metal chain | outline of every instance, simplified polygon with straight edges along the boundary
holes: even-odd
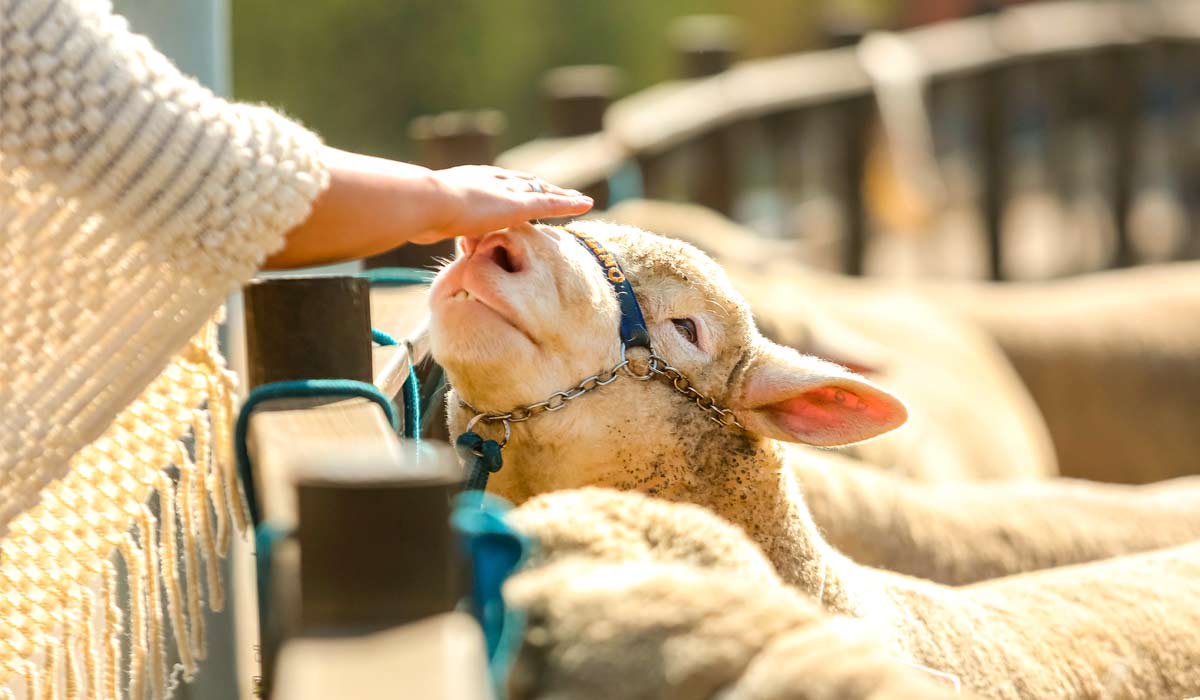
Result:
[[[636,375],[628,370],[629,360],[625,359],[607,371],[587,377],[572,388],[556,392],[545,400],[517,407],[507,412],[481,412],[460,398],[459,405],[475,414],[467,426],[470,431],[476,422],[495,423],[504,423],[505,435],[499,446],[504,447],[510,437],[510,424],[524,422],[542,413],[555,412],[564,408],[570,402],[602,386],[606,386],[616,380],[623,369],[634,379],[645,380],[657,376],[668,382],[675,390],[694,402],[699,408],[706,412],[709,419],[725,427],[733,426],[744,429],[731,410],[723,408],[713,399],[698,391],[681,371],[671,366],[661,357],[651,353],[648,360],[648,372],[644,375]]]
[[[676,391],[693,400],[699,408],[706,412],[709,419],[725,427],[734,426],[744,429],[743,425],[738,421],[732,410],[723,408],[717,404],[715,400],[698,391],[681,371],[668,364],[663,358],[652,354],[649,366],[649,371],[667,380]]]
[[[582,396],[599,387],[611,384],[628,365],[628,360],[623,360],[607,371],[587,377],[570,389],[556,392],[545,400],[517,407],[508,412],[480,412],[464,400],[459,399],[460,405],[475,414],[468,426],[468,430],[477,422],[481,421],[487,423],[501,422],[505,424],[505,437],[501,443],[502,447],[506,444],[509,436],[509,426],[513,423],[525,422],[544,412],[555,412],[565,407],[567,403]]]

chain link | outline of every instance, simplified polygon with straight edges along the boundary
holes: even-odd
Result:
[[[679,370],[671,366],[662,358],[656,355],[651,355],[649,367],[650,372],[667,380],[676,391],[693,400],[700,409],[706,412],[709,419],[725,427],[734,426],[745,429],[731,410],[720,407],[713,398],[706,396],[695,388],[687,377]]]
[[[602,386],[606,386],[616,380],[621,370],[628,366],[628,360],[623,360],[608,371],[589,376],[570,389],[556,392],[545,400],[517,407],[508,412],[480,412],[468,403],[460,399],[460,405],[476,414],[476,419],[486,422],[506,422],[510,424],[524,422],[544,412],[555,412],[564,408],[570,402]]]
[[[628,372],[629,360],[623,360],[607,371],[587,377],[570,389],[556,392],[545,400],[517,407],[508,412],[480,412],[464,400],[459,400],[460,406],[476,414],[471,422],[500,423],[505,424],[505,436],[501,446],[507,443],[510,424],[527,421],[542,413],[560,411],[572,401],[600,387],[609,385],[616,380],[623,369]],[[675,390],[694,402],[713,421],[725,427],[733,426],[744,429],[731,410],[720,407],[716,401],[697,390],[683,372],[671,366],[662,357],[650,353],[646,375],[636,375],[629,371],[629,376],[639,380],[660,377],[669,383]]]

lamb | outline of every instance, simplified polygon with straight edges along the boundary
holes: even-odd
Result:
[[[1200,538],[1200,477],[1182,477],[1143,488],[1062,478],[1039,481],[990,482],[976,485],[923,483],[868,467],[837,455],[792,449],[793,471],[814,519],[828,542],[857,562],[951,585],[962,585],[1018,573],[1168,547]]]
[[[944,588],[860,567],[855,573],[831,560],[818,582],[810,579],[797,586],[823,602],[826,609],[867,622],[876,652],[959,680],[970,689],[990,697],[1180,697],[1198,684],[1196,614],[1189,609],[1197,596],[1188,578],[1200,570],[1200,544],[1086,566],[1062,568],[961,589]],[[626,662],[626,644],[641,662],[639,669],[608,669],[609,677],[636,684],[659,682],[669,663],[644,646],[662,644],[679,635],[687,645],[697,618],[706,623],[715,610],[728,610],[741,621],[768,619],[767,629],[794,614],[794,605],[776,594],[777,581],[752,563],[762,555],[738,528],[695,506],[667,502],[630,492],[591,488],[543,494],[509,514],[514,525],[544,543],[532,575],[537,590],[529,592],[520,579],[505,592],[509,600],[532,609],[539,661],[524,679],[588,697],[589,675],[601,673],[601,664]],[[622,577],[605,577],[601,567],[617,565],[631,572],[647,572],[664,565],[703,570],[708,581],[736,582],[748,595],[732,602],[718,593],[715,606],[710,582],[678,581],[670,586],[677,596],[663,613],[662,593],[631,585]],[[796,674],[801,666],[830,673],[836,651],[821,662],[812,644],[799,643],[761,659],[761,678],[810,692],[821,692],[828,677]],[[727,659],[699,651],[691,672],[698,674],[707,664],[729,673]],[[739,645],[761,632],[753,624],[727,630]],[[537,568],[548,566],[562,572],[542,579]],[[874,663],[845,676],[874,675]],[[633,602],[624,605],[605,601],[624,595]],[[1162,591],[1170,590],[1180,599],[1171,601]],[[765,608],[779,611],[777,615],[760,613]],[[1182,613],[1185,621],[1165,620]]]
[[[521,574],[506,587],[506,598],[526,610],[528,634],[510,676],[509,697],[513,700],[582,700],[619,697],[631,700],[655,698],[745,700],[789,700],[956,697],[953,688],[893,657],[877,632],[865,621],[824,616],[813,602],[777,584],[765,585],[678,564],[605,564],[578,558]]]
[[[868,374],[882,386],[906,398],[911,416],[905,429],[848,449],[862,461],[925,481],[1037,478],[1057,475],[1054,449],[1049,433],[1028,391],[994,341],[979,329],[911,290],[889,283],[858,280],[803,267],[798,244],[761,238],[708,209],[695,205],[640,200],[623,203],[603,215],[610,220],[665,234],[692,244],[714,257],[728,272],[736,289],[748,298],[761,332],[772,340]]]
[[[544,491],[601,483],[694,501],[704,491],[722,515],[745,507],[730,494],[746,495],[749,485],[786,466],[807,494],[812,514],[834,544],[860,562],[949,584],[962,584],[1015,573],[1168,546],[1200,538],[1199,483],[1176,484],[1174,502],[1138,489],[1063,481],[1046,484],[956,484],[926,491],[903,477],[869,473],[828,453],[761,439],[749,433],[713,432],[702,413],[659,394],[659,387],[634,382],[636,388],[612,385],[589,396],[590,411],[565,410],[513,425],[513,441],[504,451],[508,466],[494,477],[492,488],[517,503]],[[444,269],[432,291],[431,343],[459,392],[480,410],[536,402],[606,365],[605,349],[616,353],[615,342],[595,342],[610,332],[598,310],[613,304],[611,291],[591,289],[595,263],[573,254],[587,252],[559,229],[539,228],[536,235],[504,234],[489,238],[487,247]],[[762,362],[761,376],[781,384],[772,390],[787,391],[786,382],[813,380],[819,406],[823,380],[851,392],[859,386],[889,421],[873,433],[901,423],[903,406],[889,395],[840,368],[796,355],[758,336],[740,299],[729,288],[716,266],[689,247],[628,229],[600,226],[646,251],[665,246],[671,257],[657,293],[640,293],[671,354],[693,363],[687,373],[706,380],[709,395],[730,396],[729,370],[756,360]],[[767,411],[743,411],[773,437],[829,444],[827,440],[780,431]],[[499,321],[493,308],[502,309],[526,329],[514,333],[462,332],[479,324],[488,329]],[[749,477],[729,473],[726,452],[744,454]],[[469,417],[459,405],[450,406],[456,435]],[[699,444],[676,444],[665,437],[694,434]],[[682,332],[665,315],[672,307],[681,311]],[[635,283],[651,269],[628,271]],[[561,435],[577,436],[568,446]],[[467,304],[472,294],[485,301]],[[853,417],[870,411],[844,411]],[[681,334],[693,333],[698,345]]]
[[[1052,282],[1020,284],[926,285],[929,298],[992,335],[1031,392],[1049,427],[1064,475],[1128,483],[1143,483],[1200,472],[1200,413],[1197,402],[1200,386],[1200,263],[1190,262],[1105,272]]]

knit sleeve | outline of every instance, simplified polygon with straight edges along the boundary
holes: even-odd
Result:
[[[226,102],[183,74],[99,0],[0,0],[0,419],[0,532],[48,480],[61,476],[71,455],[94,438],[163,368],[169,359],[282,242],[285,233],[304,219],[328,180],[316,136],[268,108]]]

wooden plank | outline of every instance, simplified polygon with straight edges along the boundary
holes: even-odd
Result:
[[[424,325],[429,313],[428,302],[429,287],[425,285],[397,286],[385,286],[377,285],[370,290],[370,315],[372,327],[383,331],[400,341],[416,335]]]
[[[444,393],[438,390],[434,375],[441,370],[432,361],[426,329],[428,319],[427,286],[389,287],[378,286],[371,290],[373,326],[385,331],[406,344],[410,361],[414,364],[420,385],[423,420],[422,439],[448,442],[450,438],[447,427]],[[376,374],[376,384],[390,393],[397,382],[403,384],[403,378],[397,375],[401,367],[392,367],[390,380]],[[391,381],[386,389],[382,382]]]
[[[1192,0],[1150,0],[1150,15],[1152,19],[1148,26],[1148,32],[1159,38],[1187,42],[1200,41],[1200,4]]]
[[[976,17],[950,22],[943,22],[898,33],[906,39],[919,57],[926,71],[932,78],[941,79],[956,77],[990,67],[1007,60],[1008,56],[997,41],[995,17]]]
[[[1025,6],[1012,7],[997,16],[994,31],[997,43],[1010,55],[1010,60],[1026,60],[1102,49],[1108,46],[1133,42],[1140,39],[1138,29],[1139,19],[1145,16],[1145,9],[1119,0],[1064,0],[1059,2],[1043,2]]]
[[[744,120],[870,92],[870,81],[859,65],[853,47],[738,63],[723,73],[702,79],[661,83],[612,104],[606,119],[606,127],[616,140],[638,156],[656,154],[735,121]]]
[[[398,398],[410,374],[411,360],[408,343],[404,342],[394,346],[377,347],[373,349],[374,384],[382,390],[385,395],[392,397],[398,408],[402,406],[402,400]]]
[[[607,181],[629,157],[629,151],[606,132],[586,135],[556,138],[542,138],[527,142],[502,153],[495,161],[498,166],[528,172],[560,186],[588,192]]]
[[[264,564],[271,572],[269,629],[263,629],[262,652],[264,676],[271,679],[279,641],[295,634],[353,635],[399,625],[452,610],[461,595],[460,555],[449,526],[450,497],[462,487],[462,469],[450,447],[431,444],[401,444],[380,407],[367,399],[285,399],[260,404],[250,421],[247,445],[255,472],[263,520],[281,532],[296,530],[295,539],[282,544]],[[321,377],[372,380],[369,290],[363,278],[269,279],[249,286],[246,293],[252,383]],[[391,349],[388,365],[406,364],[408,344]],[[409,300],[420,300],[423,287],[408,288]]]
[[[357,700],[393,700],[399,698],[442,700],[484,700],[492,696],[485,670],[484,642],[477,626],[463,613],[451,613],[364,637],[326,639],[304,638],[289,642],[283,649],[277,681],[278,697],[294,700],[326,700],[330,698],[353,698]]]
[[[350,399],[316,406],[311,400],[283,400],[262,403],[251,418],[247,438],[247,445],[255,470],[263,517],[282,529],[293,529],[298,521],[295,487],[298,478],[312,468],[325,464],[403,464],[401,446],[379,406],[367,399]]]

